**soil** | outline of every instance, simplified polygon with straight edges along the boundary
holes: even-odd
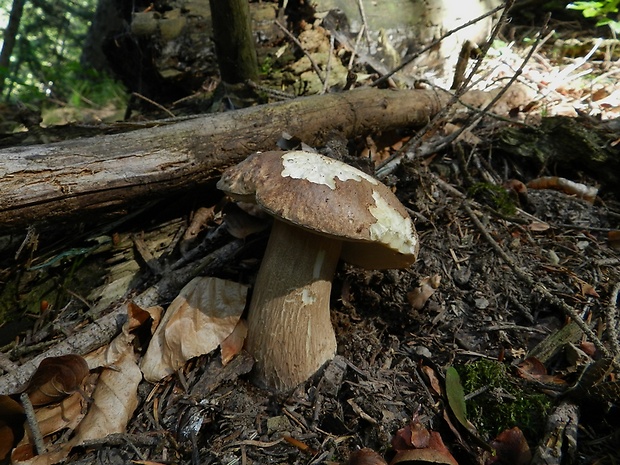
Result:
[[[290,393],[274,393],[254,387],[251,376],[252,358],[244,351],[223,367],[219,351],[190,360],[182,370],[157,384],[139,383],[137,408],[124,432],[73,449],[68,464],[178,463],[183,464],[298,464],[345,463],[358,448],[373,448],[389,461],[394,458],[393,437],[409,423],[439,433],[458,464],[493,463],[495,459],[482,447],[504,430],[520,427],[536,464],[554,455],[572,463],[613,463],[618,460],[618,390],[608,372],[587,384],[583,379],[584,366],[618,357],[617,291],[620,280],[619,254],[620,205],[614,186],[604,175],[564,166],[563,175],[586,186],[600,185],[600,194],[589,200],[581,198],[582,187],[563,189],[554,164],[537,162],[511,153],[500,143],[502,127],[522,128],[522,120],[486,121],[475,132],[476,142],[460,140],[428,155],[405,157],[383,178],[413,215],[422,246],[418,261],[408,270],[367,271],[340,263],[333,283],[332,318],[338,341],[338,355],[311,379]],[[45,292],[29,297],[31,306],[47,298],[55,287],[71,290],[62,307],[36,316],[36,328],[15,344],[16,326],[5,332],[5,352],[14,360],[24,360],[23,340],[42,344],[75,329],[97,306],[100,315],[109,305],[83,298],[96,283],[102,284],[115,266],[139,262],[125,300],[157,280],[157,273],[195,247],[204,254],[234,240],[227,234],[212,240],[219,221],[213,219],[181,253],[176,240],[188,226],[192,213],[202,206],[211,207],[222,199],[215,190],[203,194],[204,201],[174,198],[102,233],[88,231],[45,249],[47,253],[64,250],[64,260],[44,268],[45,276],[13,265],[14,249],[3,258],[3,281],[15,284],[14,296],[41,280],[48,282]],[[208,270],[210,275],[251,284],[265,246],[265,231],[247,237],[241,250]],[[460,423],[453,385],[444,381],[450,367],[457,367],[468,398],[469,417],[476,431]],[[546,423],[552,413],[566,404],[579,406],[579,431],[559,430]],[[91,243],[85,240],[103,235],[130,242],[127,248],[96,250],[73,255],[66,253]],[[514,179],[525,181],[548,175],[543,184],[550,189],[528,189],[525,195],[505,183]],[[428,277],[436,277],[434,292],[413,308],[413,292]],[[132,250],[137,236],[157,250],[155,262]],[[500,457],[506,464],[530,462],[523,447]],[[560,328],[574,327],[577,321],[593,331],[594,339],[577,328],[568,339],[558,339]],[[368,153],[369,140],[346,141],[355,157]],[[547,371],[531,373],[521,364],[534,354]],[[501,365],[499,382],[479,373]],[[617,151],[617,133],[607,131],[607,145]],[[445,133],[426,133],[425,144],[445,137]],[[407,141],[411,135],[404,130],[388,139]],[[79,275],[82,282],[70,281],[77,267],[89,271]],[[144,350],[149,336],[138,338],[137,351]],[[569,445],[554,450],[549,437]],[[394,155],[389,143],[379,147]],[[425,461],[449,463],[446,458]]]

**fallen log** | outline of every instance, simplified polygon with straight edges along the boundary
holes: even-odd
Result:
[[[104,210],[119,209],[212,183],[226,167],[237,163],[255,151],[274,150],[283,130],[311,145],[322,145],[333,130],[339,131],[347,138],[391,129],[422,126],[446,104],[448,97],[428,90],[383,90],[367,88],[347,92],[302,98],[275,104],[263,105],[226,113],[205,116],[121,134],[99,136],[50,144],[0,149],[0,231],[6,232],[18,230],[28,226],[71,219],[79,215],[81,220]]]

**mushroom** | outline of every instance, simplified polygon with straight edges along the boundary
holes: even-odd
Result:
[[[413,223],[406,210],[389,188],[367,174],[344,163],[318,154],[303,151],[255,153],[237,165],[226,170],[217,184],[218,188],[236,200],[256,203],[275,219],[272,230],[256,280],[249,309],[246,348],[255,359],[254,380],[259,386],[282,391],[290,390],[306,380],[336,354],[336,340],[330,317],[330,302],[331,282],[340,258],[354,265],[370,269],[406,268],[416,260],[419,244]]]

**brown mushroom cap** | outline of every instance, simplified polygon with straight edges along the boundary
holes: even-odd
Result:
[[[372,177],[344,163],[318,154],[301,151],[287,152],[265,152],[252,155],[235,167],[227,170],[217,184],[218,188],[237,199],[256,203],[276,218],[318,234],[341,239],[343,243],[341,257],[349,263],[366,268],[378,269],[407,267],[416,260],[419,247],[419,242],[413,223],[406,210],[389,188]]]

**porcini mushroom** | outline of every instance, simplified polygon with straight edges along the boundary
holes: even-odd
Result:
[[[275,219],[264,257],[257,276],[249,309],[246,347],[255,359],[255,382],[261,386],[281,391],[289,390],[306,380],[336,354],[336,340],[330,317],[330,300],[331,282],[339,259],[368,269],[405,268],[416,260],[419,244],[413,223],[404,207],[388,187],[363,172],[336,160],[305,151],[256,153],[225,172],[216,186],[234,199],[256,203]]]

